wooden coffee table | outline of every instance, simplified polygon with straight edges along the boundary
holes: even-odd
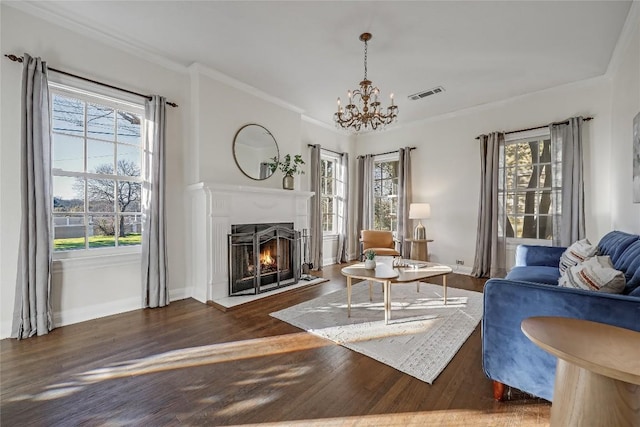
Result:
[[[556,317],[533,317],[522,320],[521,327],[522,331],[532,342],[558,358],[551,414],[551,426],[640,426],[640,332],[594,322],[579,319]]]
[[[347,298],[348,308],[347,313],[350,318],[352,279],[366,280],[373,282],[383,283],[384,300],[385,324],[389,323],[391,312],[391,283],[398,283],[417,282],[417,290],[419,293],[420,280],[432,277],[442,276],[443,284],[443,300],[445,305],[447,302],[447,294],[446,275],[453,271],[449,266],[434,263],[415,261],[407,261],[410,263],[420,264],[421,268],[407,267],[399,267],[393,268],[389,265],[379,262],[376,263],[376,268],[371,270],[365,269],[363,263],[355,264],[344,268],[340,271],[347,279]],[[368,287],[371,300],[371,282]]]

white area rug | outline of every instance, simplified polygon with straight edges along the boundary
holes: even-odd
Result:
[[[477,326],[482,317],[482,293],[447,287],[447,306],[443,302],[441,285],[422,283],[418,294],[415,283],[391,284],[392,311],[390,323],[385,326],[382,288],[380,284],[373,283],[373,300],[369,302],[368,282],[360,282],[352,287],[351,317],[347,318],[347,290],[343,289],[286,309],[270,314],[274,317],[363,354],[430,384],[437,378]]]

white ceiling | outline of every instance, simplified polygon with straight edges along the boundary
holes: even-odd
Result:
[[[251,1],[148,1],[55,1],[29,2],[31,6],[59,15],[186,66],[198,62],[302,109],[307,116],[332,125],[337,95],[344,99],[347,90],[356,88],[363,75],[363,44],[358,38],[362,32],[372,32],[373,38],[369,43],[368,76],[380,89],[384,107],[388,104],[388,93],[394,92],[399,111],[399,123],[405,123],[605,74],[631,5],[631,1],[411,1],[301,1],[297,2]],[[409,101],[406,96],[441,84],[446,92],[417,101]]]

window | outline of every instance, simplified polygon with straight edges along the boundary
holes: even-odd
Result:
[[[103,248],[128,247],[141,244],[141,214],[143,141],[142,137],[144,110],[141,106],[71,89],[56,84],[51,86],[52,171],[54,251],[68,251]]]
[[[514,140],[505,142],[504,153],[504,160],[501,170],[501,174],[504,178],[504,188],[502,192],[505,198],[506,230],[506,237],[522,239],[552,239],[553,229],[553,219],[551,205],[554,198],[559,197],[559,189],[552,188],[551,169],[551,142],[548,134],[543,136]]]
[[[383,230],[396,231],[397,227],[398,181],[399,160],[395,159],[383,159],[375,162],[374,175],[374,229],[379,230]]]
[[[336,175],[337,169],[337,159],[324,154],[321,155],[321,200],[322,222],[322,229],[324,234],[337,234],[337,217],[336,213],[337,201]]]

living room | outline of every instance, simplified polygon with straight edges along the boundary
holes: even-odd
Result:
[[[449,93],[465,92],[465,88],[446,87],[444,94],[433,97],[425,115],[381,131],[355,135],[333,129],[330,117],[310,117],[298,106],[264,88],[248,84],[242,75],[231,75],[195,60],[188,64],[143,48],[143,43],[125,39],[65,12],[68,5],[57,10],[54,2],[3,2],[0,6],[3,54],[39,56],[52,67],[143,93],[161,94],[179,106],[167,109],[167,149],[168,285],[171,302],[193,297],[206,303],[206,294],[198,293],[203,278],[194,267],[203,254],[196,253],[193,246],[197,209],[190,186],[202,183],[281,189],[280,174],[261,181],[249,180],[233,162],[233,136],[245,123],[264,125],[275,137],[280,153],[300,154],[309,162],[308,144],[319,144],[324,148],[349,154],[353,169],[357,156],[416,147],[412,152],[412,202],[429,202],[432,214],[426,223],[431,261],[455,267],[456,272],[469,274],[474,261],[478,210],[480,166],[477,135],[499,130],[507,131],[542,126],[576,116],[594,117],[584,125],[586,237],[595,242],[612,229],[640,234],[640,205],[632,202],[631,140],[633,119],[640,110],[640,8],[638,2],[614,2],[616,11],[599,31],[599,9],[587,14],[592,21],[570,25],[584,26],[597,33],[598,46],[574,40],[577,50],[597,51],[592,61],[584,63],[579,76],[557,76],[554,84],[536,86],[538,75],[519,76],[526,91],[500,92],[499,78],[492,77],[491,70],[472,69],[477,60],[472,45],[457,66],[484,75],[488,93],[468,93],[470,105],[457,110],[447,105]],[[56,327],[140,309],[140,261],[129,254],[112,254],[107,257],[63,258],[54,260],[52,283],[52,306]],[[0,253],[1,339],[10,336],[15,292],[20,216],[20,189],[15,183],[20,174],[20,109],[21,67],[3,57],[0,66],[2,83],[1,118],[2,159]],[[311,35],[310,49],[326,40],[349,47],[351,72],[324,70],[328,80],[347,74],[347,89],[361,78],[362,47],[356,36],[369,29],[375,34],[370,46],[371,78],[383,88],[385,98],[393,88],[376,78],[377,57],[384,49],[393,51],[394,37],[364,23],[362,28],[349,21],[349,38],[333,40],[331,33]],[[358,231],[350,221],[348,253],[351,259],[358,258]],[[73,7],[86,14],[95,6],[97,15],[108,10],[107,3],[82,2]],[[335,247],[329,239],[325,246],[325,265],[335,262]],[[308,191],[310,184],[308,175],[296,176],[295,190]],[[198,40],[197,46],[231,43],[232,37],[215,40]],[[611,2],[577,2],[581,7],[608,8]],[[259,59],[239,53],[239,61],[254,67]],[[342,93],[326,93],[328,110],[335,108],[335,98]],[[298,79],[300,93],[313,83],[301,75]],[[510,58],[494,52],[506,68]],[[420,90],[444,83],[430,80]],[[284,51],[281,55],[283,63],[294,61]],[[411,65],[398,64],[397,74]],[[408,92],[402,104],[398,101],[401,116]],[[550,67],[562,68],[560,59]],[[568,30],[565,37],[572,40],[575,36]],[[52,73],[52,79],[65,79]]]

